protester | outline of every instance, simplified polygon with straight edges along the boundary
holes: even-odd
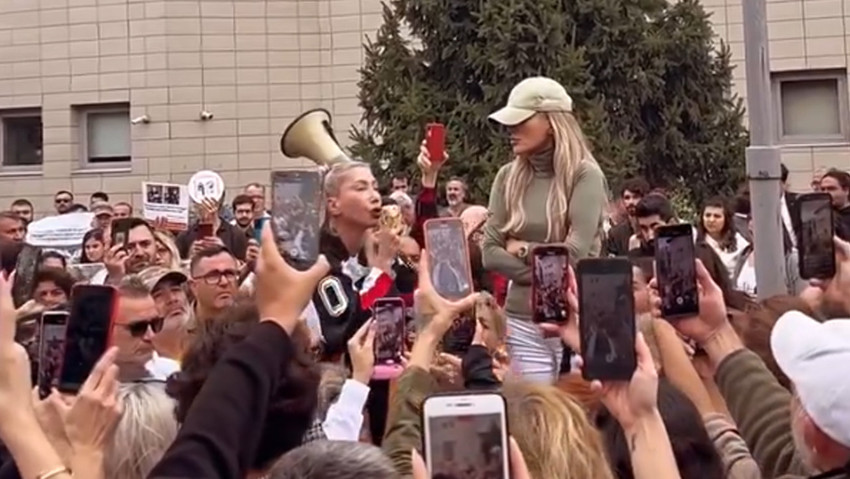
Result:
[[[71,295],[71,290],[75,280],[62,268],[47,267],[39,269],[35,274],[33,280],[34,287],[32,294],[32,299],[47,308],[52,308],[66,303]]]
[[[28,200],[24,198],[20,198],[15,200],[11,203],[10,210],[13,213],[23,219],[26,224],[28,224],[33,221],[34,217],[34,208],[32,203]]]
[[[552,383],[559,368],[561,349],[559,344],[544,341],[530,320],[531,249],[540,244],[566,243],[572,261],[600,254],[602,217],[607,198],[605,178],[590,150],[586,139],[573,113],[573,101],[562,85],[548,78],[536,77],[524,80],[514,87],[505,107],[490,116],[495,121],[509,128],[514,158],[500,169],[492,185],[489,209],[491,215],[484,229],[485,237],[482,248],[483,266],[489,270],[503,274],[511,282],[505,307],[511,324],[508,345],[514,369],[528,379]]]
[[[39,267],[42,268],[55,268],[63,270],[67,268],[68,258],[64,254],[54,250],[48,250],[41,253]]]
[[[743,253],[749,245],[742,235],[737,232],[733,220],[733,214],[725,198],[715,197],[708,200],[703,207],[702,214],[697,225],[697,242],[706,244],[715,252],[727,271],[731,273],[737,271],[745,260]]]
[[[26,223],[21,217],[21,216],[13,212],[0,212],[0,239],[16,242],[23,242],[26,234]]]
[[[193,257],[189,267],[190,276],[189,285],[192,295],[195,300],[194,309],[194,320],[200,324],[212,319],[234,304],[237,294],[239,273],[237,261],[230,251],[222,246],[213,246],[198,251]]]
[[[86,232],[83,238],[81,252],[79,262],[83,264],[94,263],[102,263],[107,243],[106,239],[104,235],[104,230],[95,228]]]
[[[66,190],[59,190],[54,196],[54,206],[57,214],[65,214],[70,212],[74,202],[74,195],[70,192]]]
[[[820,190],[829,194],[832,200],[833,214],[835,221],[835,226],[836,236],[846,241],[850,241],[850,173],[833,169],[826,172],[820,180]]]
[[[113,211],[115,219],[128,218],[133,216],[133,208],[131,204],[126,202],[118,202],[113,205]]]
[[[176,269],[169,269],[159,266],[152,266],[140,272],[139,277],[149,291],[156,305],[158,313],[163,319],[162,329],[155,335],[152,341],[156,352],[165,358],[180,361],[191,327],[191,307],[188,300],[187,289],[188,278],[182,270]]]
[[[632,236],[638,233],[637,222],[635,216],[635,209],[638,203],[650,191],[650,186],[646,180],[639,177],[626,179],[620,187],[620,196],[619,201],[626,212],[627,218],[619,223],[614,225],[608,233],[606,238],[605,247],[606,254],[612,256],[623,256],[627,254],[629,250],[629,241]]]
[[[199,251],[217,244],[227,248],[238,260],[245,260],[246,251],[248,246],[248,240],[244,232],[222,219],[220,215],[221,203],[210,200],[204,203],[196,205],[198,212],[199,220],[189,225],[189,229],[180,233],[175,240],[181,259],[191,259]],[[213,234],[202,238],[200,224],[205,224]]]

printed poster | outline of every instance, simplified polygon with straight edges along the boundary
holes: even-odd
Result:
[[[164,221],[164,228],[173,231],[182,231],[187,229],[189,218],[189,197],[186,185],[164,183],[142,182],[143,204],[143,217],[147,220],[159,224]]]

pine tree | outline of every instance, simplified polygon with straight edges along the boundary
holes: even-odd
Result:
[[[392,0],[384,9],[384,24],[374,41],[366,44],[366,59],[360,84],[365,127],[354,131],[352,154],[378,165],[383,159],[393,172],[415,172],[415,160],[425,123],[439,120],[447,125],[450,160],[445,174],[469,179],[475,200],[485,200],[497,168],[511,157],[503,130],[486,117],[504,104],[512,86],[527,76],[545,75],[562,82],[573,98],[577,114],[594,147],[594,153],[613,185],[626,176],[641,174],[657,186],[679,187],[691,201],[700,201],[712,194],[730,192],[742,174],[743,151],[748,137],[740,122],[743,112],[739,100],[730,93],[731,71],[727,47],[716,48],[708,18],[696,0],[683,0],[672,5],[665,0],[498,0],[471,2],[466,0]],[[406,25],[416,42],[407,41],[402,31]]]

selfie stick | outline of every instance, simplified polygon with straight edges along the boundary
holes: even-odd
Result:
[[[758,252],[755,258],[757,293],[760,300],[779,294],[786,294],[786,276],[783,243],[783,234],[780,211],[781,203],[781,161],[780,150],[774,145],[774,130],[769,60],[769,55],[765,0],[745,0],[743,4],[747,100],[750,134],[750,145],[746,150],[746,167],[749,183],[753,222],[754,250]]]

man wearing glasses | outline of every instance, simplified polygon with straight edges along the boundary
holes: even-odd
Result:
[[[220,245],[213,245],[198,251],[192,258],[190,265],[190,276],[189,285],[196,302],[194,306],[195,319],[196,323],[201,323],[214,317],[234,303],[237,294],[239,278],[239,268],[236,259],[228,249]]]
[[[154,338],[163,328],[164,318],[160,315],[154,300],[145,284],[139,276],[131,275],[124,278],[118,287],[118,300],[116,317],[112,335],[112,344],[119,349],[115,364],[119,366],[119,377],[122,382],[127,382],[148,379],[165,380],[173,373],[179,370],[178,362],[159,356],[155,351],[153,342]]]
[[[64,190],[60,190],[55,194],[54,199],[54,204],[57,214],[64,214],[69,213],[73,204],[74,197],[72,193],[68,191]]]

